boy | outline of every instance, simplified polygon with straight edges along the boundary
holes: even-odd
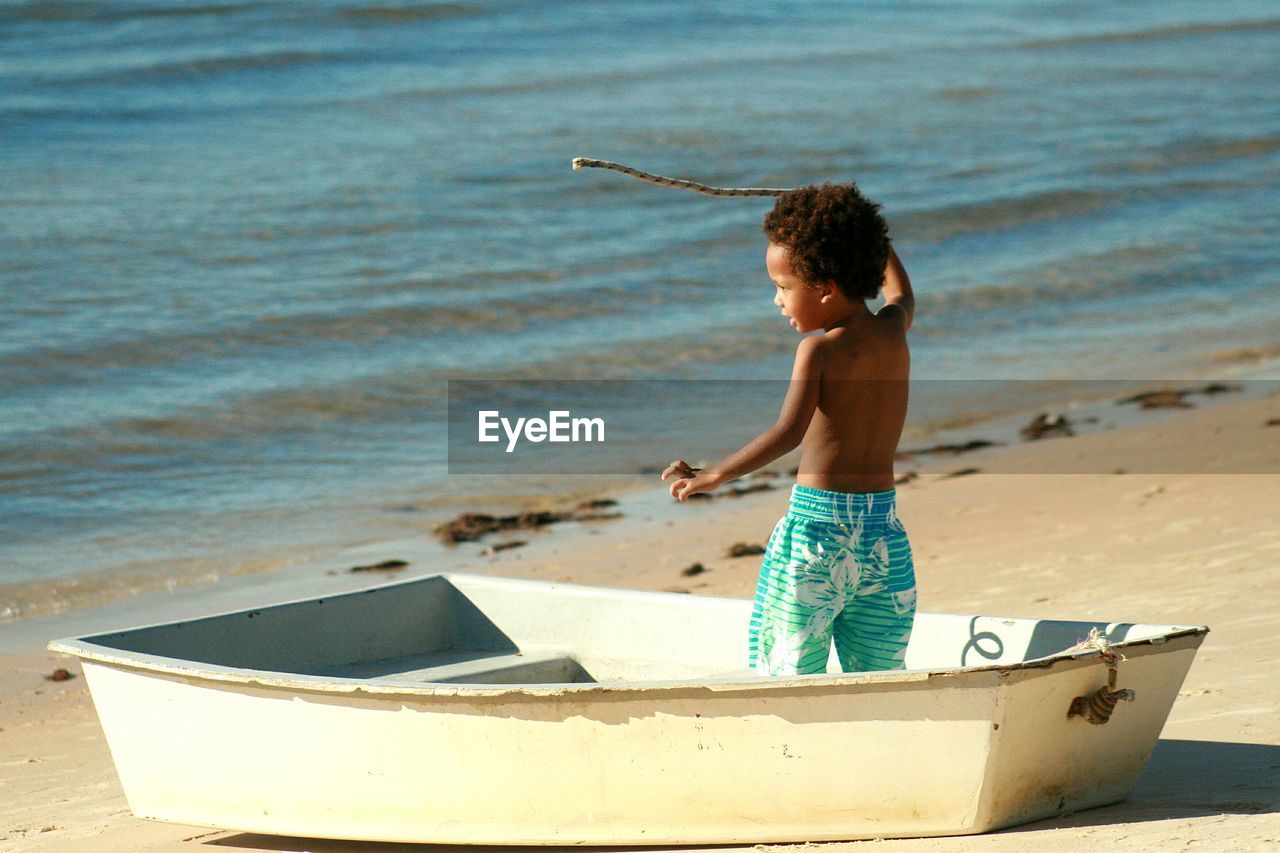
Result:
[[[909,541],[895,510],[893,459],[906,415],[909,356],[906,334],[912,322],[914,299],[909,280],[891,245],[879,207],[862,196],[853,184],[802,187],[779,196],[763,227],[769,241],[765,263],[775,286],[774,303],[799,333],[822,332],[800,340],[787,396],[776,424],[718,464],[699,470],[678,459],[662,473],[673,497],[683,501],[768,464],[803,443],[803,452],[788,512],[774,530],[765,553],[750,624],[749,655],[751,668],[766,676],[825,672],[832,639],[843,671],[901,669],[915,611],[915,582]],[[874,315],[865,304],[883,288],[886,304]]]

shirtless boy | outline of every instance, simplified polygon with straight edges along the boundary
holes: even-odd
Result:
[[[906,334],[912,322],[914,299],[907,275],[889,242],[887,227],[876,206],[861,195],[853,184],[802,187],[780,196],[763,223],[769,242],[765,261],[775,287],[774,303],[799,333],[821,332],[800,340],[786,397],[776,423],[728,458],[700,471],[677,459],[662,473],[673,497],[682,501],[771,463],[803,443],[802,457],[788,512],[776,526],[766,548],[750,624],[749,653],[751,668],[763,675],[824,673],[833,639],[843,671],[901,669],[915,611],[915,582],[909,541],[895,510],[893,459],[907,411],[909,356]],[[875,314],[866,305],[882,288],[887,303]]]

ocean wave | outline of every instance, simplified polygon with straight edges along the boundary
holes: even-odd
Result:
[[[124,122],[140,122],[158,121],[197,114],[206,114],[231,111],[239,108],[213,107],[206,105],[166,106],[147,107],[96,102],[77,105],[53,103],[43,106],[0,107],[0,120],[6,124],[6,129],[11,132],[24,124],[30,123],[72,121],[93,121],[108,119]]]
[[[338,17],[359,23],[383,23],[396,24],[439,19],[481,16],[490,12],[481,4],[452,3],[448,2],[432,3],[417,2],[400,4],[357,5],[341,7],[336,13]]]
[[[12,392],[26,387],[85,383],[104,369],[153,367],[206,358],[229,359],[272,351],[300,350],[292,357],[301,357],[318,342],[335,343],[367,342],[372,346],[394,338],[420,338],[429,333],[483,331],[488,334],[519,331],[535,321],[547,322],[606,316],[620,309],[607,293],[601,296],[579,294],[570,299],[541,300],[485,300],[483,304],[455,306],[427,303],[404,306],[373,307],[343,315],[318,312],[295,315],[267,315],[238,326],[205,328],[197,331],[136,337],[79,347],[46,347],[24,353],[8,354],[0,368],[0,390]]]
[[[1018,49],[1033,50],[1098,44],[1129,43],[1185,38],[1190,36],[1232,33],[1267,32],[1280,30],[1280,18],[1217,22],[1202,22],[1117,32],[1085,34],[1022,41],[1013,46]]]
[[[217,467],[226,472],[263,464],[264,457],[284,452],[300,451],[308,435],[318,435],[330,446],[344,426],[357,430],[362,425],[412,424],[443,415],[444,382],[423,373],[403,372],[382,377],[367,377],[316,388],[292,388],[241,396],[205,406],[188,406],[157,416],[107,419],[95,424],[16,436],[1,443],[6,460],[0,479],[13,493],[30,494],[50,489],[61,495],[68,489],[67,477],[82,483],[74,491],[83,501],[97,488],[110,489],[110,475],[125,475],[136,482],[150,474],[177,478],[184,471]]]
[[[922,243],[938,243],[975,234],[1004,232],[1056,220],[1077,219],[1110,208],[1143,201],[1175,198],[1218,190],[1235,190],[1249,186],[1238,181],[1207,179],[1175,180],[1153,185],[1113,184],[1106,189],[1059,189],[1008,198],[992,198],[976,202],[912,211],[889,218],[894,237]],[[1260,145],[1206,146],[1187,156],[1211,159],[1215,156],[1240,156],[1271,149]],[[1123,164],[1108,164],[1094,167],[1095,174],[1123,171]]]
[[[982,100],[1001,94],[1002,90],[996,87],[984,85],[980,86],[959,86],[943,88],[938,94],[941,99],[959,103]]]
[[[388,100],[409,100],[494,96],[590,89],[694,77],[741,69],[756,72],[766,69],[809,68],[821,64],[844,66],[870,60],[890,58],[893,54],[879,50],[840,50],[805,54],[741,53],[710,57],[676,56],[664,54],[661,60],[640,68],[585,70],[542,76],[524,74],[515,79],[500,80],[489,83],[451,84],[428,88],[420,87],[389,93],[383,97]]]
[[[233,558],[228,558],[229,547],[218,548],[201,557],[177,557],[160,549],[156,558],[118,564],[105,571],[5,582],[0,580],[0,625],[20,619],[51,615],[78,608],[93,606],[151,591],[170,590],[189,585],[211,583],[230,576],[240,576],[282,569],[302,562],[322,549],[313,541],[303,545],[292,543],[283,556],[272,554],[263,545],[256,548],[240,547]],[[48,562],[58,562],[58,556],[53,554]]]
[[[1157,286],[1167,290],[1181,280],[1189,287],[1204,284],[1199,276],[1186,276],[1186,259],[1198,258],[1198,247],[1161,244],[1126,245],[1102,252],[1082,254],[1012,272],[1000,281],[977,283],[946,292],[926,291],[916,294],[921,314],[938,318],[934,325],[947,325],[948,318],[959,319],[959,314],[981,315],[993,309],[1025,308],[1060,303],[1075,303],[1104,294],[1109,297],[1146,292]]]
[[[996,198],[972,203],[911,212],[893,218],[891,224],[896,235],[904,235],[917,242],[940,242],[971,234],[1002,231],[1049,220],[1080,217],[1110,205],[1122,203],[1131,196],[1129,190],[1117,187],[1111,190],[1061,189],[1012,198]]]
[[[98,84],[117,85],[124,84],[172,82],[186,78],[205,78],[245,71],[271,71],[295,67],[334,64],[361,58],[355,52],[335,51],[280,50],[257,53],[207,57],[167,61],[121,68],[110,68],[83,74],[45,78],[41,81],[55,86],[74,87]]]
[[[245,3],[203,4],[162,3],[148,4],[105,2],[92,2],[88,0],[37,0],[31,2],[0,6],[0,24],[15,22],[39,23],[44,22],[123,21],[138,19],[200,17],[226,15],[263,8],[263,4],[257,2]]]
[[[1172,168],[1203,165],[1233,159],[1261,157],[1280,151],[1280,136],[1274,135],[1229,139],[1217,139],[1202,137],[1175,141],[1146,152],[1140,156],[1102,165],[1094,170],[1100,173],[1150,173]]]
[[[116,471],[135,475],[153,470],[171,472],[184,464],[249,464],[260,450],[283,438],[294,440],[315,432],[331,436],[346,429],[394,425],[426,428],[430,418],[443,416],[448,380],[482,380],[515,390],[532,380],[626,380],[661,377],[694,377],[709,364],[726,364],[788,352],[795,345],[791,335],[776,322],[755,321],[710,329],[696,338],[674,333],[500,365],[473,364],[458,368],[421,365],[304,387],[286,387],[231,396],[146,417],[105,418],[91,424],[14,435],[0,445],[6,464],[0,471],[0,480],[23,490],[45,481],[56,483],[55,471]]]
[[[120,22],[133,20],[172,19],[227,16],[267,10],[289,13],[288,7],[251,0],[245,2],[209,3],[157,2],[153,3],[96,2],[92,0],[34,0],[30,2],[0,6],[0,23]],[[408,2],[373,4],[341,4],[332,9],[318,5],[301,13],[300,19],[314,21],[330,14],[337,20],[360,23],[405,23],[417,21],[487,15],[491,10],[482,4],[449,2]]]

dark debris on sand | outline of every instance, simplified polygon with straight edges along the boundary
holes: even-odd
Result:
[[[775,486],[769,482],[758,482],[747,485],[733,486],[714,493],[699,493],[689,496],[688,500],[708,500],[720,498],[736,498],[750,494],[775,490]]]
[[[958,477],[967,476],[980,473],[981,469],[975,467],[960,469],[942,475],[942,479],[954,478]]]
[[[898,451],[895,455],[895,459],[908,459],[917,455],[958,455],[1000,445],[1000,443],[987,440],[976,439],[961,443],[943,443],[924,448],[909,449]]]
[[[64,668],[58,668],[51,673],[44,676],[44,680],[52,682],[64,682],[74,679],[76,676],[68,670]]]
[[[681,571],[681,575],[685,577],[690,577],[700,575],[710,570],[700,563],[694,563]]]
[[[727,557],[735,558],[765,554],[765,546],[755,543],[737,542],[730,546],[727,553]]]
[[[532,511],[506,516],[497,516],[481,513],[463,513],[451,521],[438,525],[435,529],[436,535],[447,542],[454,543],[474,541],[489,533],[514,529],[534,529],[566,520],[571,517],[572,513],[549,511]]]
[[[1117,400],[1117,404],[1123,405],[1136,403],[1143,409],[1174,408],[1190,408],[1194,405],[1184,399],[1188,390],[1164,389],[1155,391],[1145,392]]]
[[[528,544],[525,540],[513,540],[504,542],[496,543],[486,548],[481,552],[481,556],[492,556],[502,551],[514,549],[522,547]]]
[[[607,499],[582,502],[574,511],[530,511],[511,515],[499,516],[481,513],[465,513],[448,522],[438,525],[434,530],[435,535],[447,543],[454,544],[464,542],[475,541],[488,534],[508,530],[531,530],[566,521],[595,521],[610,520],[622,517],[622,513],[599,511],[604,508],[615,506],[617,502]]]
[[[1188,395],[1195,394],[1210,396],[1243,391],[1242,386],[1235,384],[1211,383],[1200,387],[1178,389],[1168,388],[1145,392],[1117,400],[1117,404],[1123,405],[1136,403],[1143,409],[1176,408],[1191,408],[1195,404],[1185,399]]]
[[[406,561],[397,559],[389,559],[378,563],[351,567],[349,571],[354,572],[393,571],[397,571],[406,568],[410,564]]]
[[[575,515],[572,520],[579,522],[587,522],[613,520],[624,517],[622,512],[582,512]]]
[[[1040,413],[1028,424],[1020,429],[1020,434],[1026,441],[1039,440],[1045,438],[1059,436],[1065,437],[1074,435],[1073,425],[1065,415],[1059,414]]]

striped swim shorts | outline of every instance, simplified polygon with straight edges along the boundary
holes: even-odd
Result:
[[[904,657],[914,618],[916,591],[911,550],[907,535],[895,511],[895,491],[852,493],[828,491],[796,485],[793,489],[789,510],[775,528],[766,549],[749,627],[749,665],[760,675],[789,675],[825,672],[833,638],[840,665],[844,672],[903,669]]]

